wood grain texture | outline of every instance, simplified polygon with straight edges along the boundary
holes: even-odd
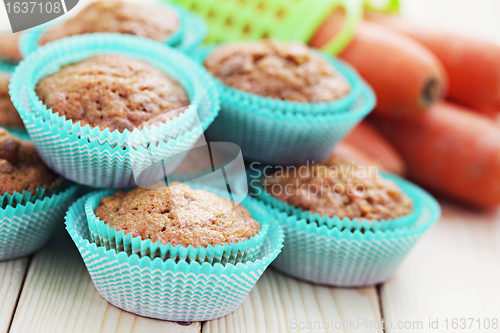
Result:
[[[268,268],[241,307],[226,317],[203,324],[203,333],[231,333],[235,332],[258,333],[293,332],[309,333],[326,332],[382,332],[378,329],[365,329],[361,330],[349,329],[350,323],[362,320],[377,322],[381,320],[377,294],[375,288],[350,289],[339,289],[309,284],[285,276]],[[324,323],[334,327],[344,322],[347,329],[325,328]]]
[[[104,332],[108,333],[115,332],[125,333],[130,332],[158,332],[189,333],[200,332],[201,326],[199,322],[188,324],[181,324],[151,319],[134,315],[119,309],[111,305],[101,297],[95,289],[84,264],[75,246],[65,231],[61,227],[50,245],[35,256],[30,266],[26,280],[11,327],[11,332]]]
[[[453,318],[471,318],[483,320],[497,318],[499,325],[496,330],[491,328],[486,332],[500,332],[500,211],[482,214],[464,210],[450,205],[444,205],[442,218],[422,239],[400,268],[395,276],[381,287],[381,298],[384,317],[386,321],[390,321],[395,327],[386,329],[386,333],[415,332],[424,332],[429,330],[429,318],[433,321],[438,320],[439,329],[435,332],[480,332],[476,321],[469,329],[470,319],[465,320],[467,327],[462,329],[458,327],[454,329],[451,326]],[[423,330],[414,325],[419,321],[423,321]],[[402,321],[408,328],[396,327]],[[448,317],[448,330],[445,326]],[[412,328],[408,322],[412,322]]]
[[[27,257],[22,259],[0,262],[0,333],[8,332],[9,327],[16,305],[20,293],[22,288],[24,279],[28,265],[29,259]]]

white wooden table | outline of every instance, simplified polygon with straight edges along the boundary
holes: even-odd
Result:
[[[421,240],[407,258],[394,277],[381,286],[358,289],[343,289],[312,285],[287,277],[269,269],[265,273],[242,306],[230,316],[209,322],[175,323],[139,317],[123,311],[107,303],[96,291],[78,251],[65,231],[62,224],[51,242],[40,252],[28,258],[0,263],[0,332],[145,332],[200,332],[209,333],[268,332],[383,332],[380,322],[384,320],[387,333],[412,332],[500,332],[500,328],[480,331],[475,325],[470,329],[452,329],[452,319],[474,318],[474,324],[500,318],[500,212],[480,213],[464,210],[450,204],[444,204],[442,218]],[[332,326],[343,324],[341,329],[324,329],[320,324],[325,322]],[[438,320],[439,330],[429,330],[429,320],[434,323]],[[445,330],[447,318],[449,330]]]

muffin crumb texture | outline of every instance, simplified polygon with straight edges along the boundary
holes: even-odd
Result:
[[[153,6],[142,3],[135,3],[120,1],[96,1],[87,6],[73,18],[68,20],[62,24],[46,31],[40,39],[39,44],[43,45],[66,37],[90,33],[118,33],[134,35],[159,41],[164,41],[179,28],[180,22],[177,14],[172,10],[163,6]]]
[[[257,234],[260,230],[260,225],[242,205],[233,206],[230,200],[202,190],[195,190],[184,184],[178,183],[173,183],[168,186],[158,189],[151,189],[137,188],[127,193],[119,190],[112,196],[103,198],[95,211],[95,215],[111,227],[131,233],[133,237],[139,236],[144,240],[149,238],[154,242],[159,241],[163,244],[181,245],[185,247],[191,245],[195,247],[231,243],[246,240]]]
[[[84,126],[99,127],[102,131],[108,127],[110,131],[117,130],[121,132],[127,129],[131,131],[135,128],[141,128],[147,122],[157,117],[163,122],[180,114],[189,104],[189,98],[186,92],[180,84],[160,70],[145,62],[118,55],[98,55],[79,62],[62,67],[60,71],[41,79],[36,86],[35,90],[40,100],[55,113],[77,122]]]
[[[10,193],[28,191],[34,193],[37,187],[48,187],[52,185],[56,182],[57,176],[48,167],[44,165],[37,153],[33,144],[17,139],[4,129],[0,127],[0,195]]]
[[[227,44],[216,48],[205,60],[204,64],[210,73],[225,84],[234,88],[266,97],[285,100],[310,103],[329,102],[341,98],[350,92],[349,83],[324,59],[320,55],[313,53],[306,45],[299,43],[283,43],[271,40],[264,40],[256,42],[243,42]]]
[[[395,183],[379,176],[377,172],[370,171],[368,167],[360,166],[339,158],[332,158],[319,164],[299,167],[288,171],[279,170],[271,177],[263,179],[263,186],[266,191],[278,199],[289,204],[323,216],[346,218],[361,218],[375,220],[392,219],[412,213],[412,202]]]
[[[17,111],[14,106],[10,98],[9,89],[10,75],[6,73],[0,72],[0,126],[13,127],[24,127],[23,122]]]

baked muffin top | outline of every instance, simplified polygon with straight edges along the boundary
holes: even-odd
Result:
[[[21,61],[23,58],[19,50],[18,45],[20,33],[16,33],[14,34],[8,34],[0,35],[0,58],[6,59],[10,61]]]
[[[24,127],[23,122],[17,111],[14,106],[10,98],[9,90],[10,75],[4,72],[0,72],[0,126],[13,127]]]
[[[39,44],[43,45],[65,37],[90,33],[118,33],[134,35],[159,41],[164,41],[179,28],[180,21],[176,12],[164,6],[153,6],[142,3],[134,3],[118,1],[96,1],[88,5],[74,17],[61,24],[46,31],[39,40]]]
[[[344,218],[362,218],[374,220],[391,219],[412,213],[412,201],[395,183],[379,176],[377,172],[370,171],[367,167],[354,164],[343,159],[334,157],[319,164],[297,167],[296,172],[292,171],[288,173],[279,170],[271,177],[263,179],[262,183],[266,191],[278,199],[289,204],[324,216]]]
[[[7,130],[0,128],[0,195],[7,193],[13,194],[15,192],[21,193],[26,190],[35,194],[37,187],[49,187],[55,183],[58,177],[48,167],[43,164],[36,151],[33,143],[23,141],[11,135]]]
[[[99,127],[102,131],[108,127],[110,131],[117,130],[122,132],[126,129],[141,128],[143,124],[156,117],[161,116],[162,121],[170,119],[184,111],[184,107],[189,106],[189,98],[186,92],[180,84],[160,70],[145,62],[133,59],[120,55],[98,55],[79,62],[62,67],[60,71],[41,79],[36,86],[35,91],[42,102],[55,113],[78,122],[83,126],[87,124],[93,127]]]
[[[112,196],[103,198],[95,211],[95,215],[111,227],[130,233],[135,237],[139,236],[144,240],[149,238],[152,242],[159,241],[163,244],[181,245],[185,247],[191,245],[195,247],[231,243],[249,239],[260,231],[260,225],[243,206],[237,205],[233,208],[232,201],[202,190],[195,190],[184,184],[178,183],[173,183],[168,186],[158,189],[152,189],[137,188],[127,193],[119,190]]]
[[[205,59],[204,64],[210,73],[225,84],[234,88],[266,97],[285,100],[310,103],[329,102],[340,98],[348,94],[350,90],[350,85],[326,60],[301,43],[284,43],[271,40],[229,43],[218,47]]]

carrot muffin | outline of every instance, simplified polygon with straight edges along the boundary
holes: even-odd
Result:
[[[195,190],[184,184],[172,182],[169,186],[153,190],[137,188],[127,193],[119,190],[112,196],[103,198],[95,211],[95,215],[111,227],[130,233],[135,237],[139,236],[144,240],[149,238],[152,242],[159,241],[163,244],[167,244],[198,247],[198,246],[221,245],[246,240],[257,234],[260,230],[260,225],[241,204],[234,207],[231,201],[202,190]]]
[[[65,37],[90,33],[118,33],[134,35],[159,41],[164,41],[178,29],[180,25],[180,21],[178,15],[173,11],[163,6],[153,6],[142,3],[133,3],[118,1],[98,1],[90,4],[74,17],[60,25],[50,29],[43,34],[39,42],[40,46]]]
[[[278,199],[289,204],[323,216],[346,218],[362,218],[375,220],[390,219],[406,215],[412,212],[412,202],[396,184],[379,176],[365,167],[350,163],[343,159],[334,157],[319,164],[298,167],[288,172],[278,171],[271,177],[263,179],[263,186],[266,191]]]
[[[262,40],[264,41],[233,43],[218,47],[205,59],[204,64],[210,73],[225,84],[234,88],[266,97],[285,100],[311,103],[328,102],[341,98],[350,92],[350,85],[326,60],[301,43],[283,43],[271,40]]]
[[[34,147],[33,143],[20,140],[11,135],[7,130],[0,128],[0,195],[10,193],[28,191],[34,194],[37,187],[50,187],[55,184],[58,178],[40,159]]]
[[[19,50],[18,45],[20,33],[16,33],[14,34],[10,34],[0,35],[0,57],[7,60],[17,62],[22,60],[22,56]]]
[[[13,127],[24,127],[23,123],[10,98],[9,89],[10,75],[6,73],[0,72],[0,126]]]
[[[170,119],[184,111],[184,107],[189,106],[189,98],[186,92],[180,84],[160,70],[145,62],[118,55],[99,55],[79,62],[62,67],[60,71],[41,79],[36,86],[35,91],[42,102],[55,113],[79,123],[83,126],[88,124],[92,127],[99,127],[102,131],[108,127],[110,131],[117,130],[122,132],[126,129],[131,131],[135,128],[141,128],[147,122],[161,115],[162,121]]]

